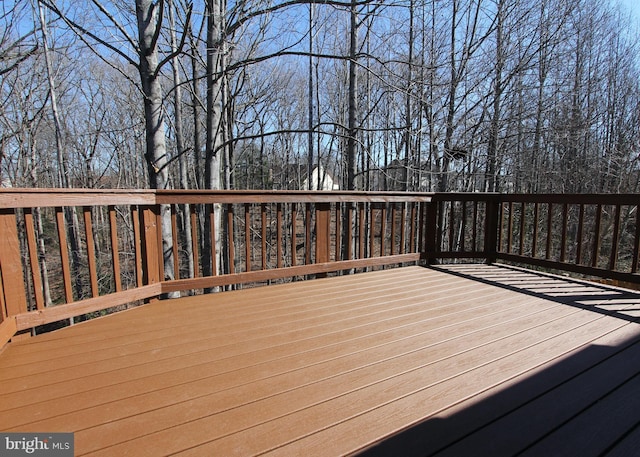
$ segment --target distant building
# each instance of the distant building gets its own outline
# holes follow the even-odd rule
[[[335,183],[333,177],[327,173],[320,164],[313,169],[311,177],[311,187],[309,187],[309,182],[308,177],[303,180],[301,188],[303,190],[323,190],[321,191],[340,190],[339,184]]]

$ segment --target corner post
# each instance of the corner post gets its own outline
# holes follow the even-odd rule
[[[25,331],[15,335],[15,324],[10,321],[15,316],[28,311],[21,250],[17,227],[17,219],[14,209],[1,209],[0,214],[0,249],[0,279],[2,283],[0,289],[3,295],[0,303],[3,308],[0,312],[0,322],[9,321],[3,327],[6,339],[10,338],[14,340],[30,337],[30,331]]]
[[[146,285],[157,283],[161,281],[161,277],[160,262],[162,258],[159,253],[160,228],[158,227],[159,205],[141,207],[140,215],[142,256],[143,282]]]
[[[435,255],[437,248],[438,233],[437,218],[437,211],[439,202],[434,199],[429,202],[425,203],[426,213],[424,231],[424,251],[422,254],[425,259],[427,264],[431,265],[437,263]]]
[[[501,202],[498,195],[488,195],[486,202],[485,233],[484,250],[487,264],[495,263],[497,259],[497,253],[498,249],[497,242],[497,234],[499,227],[499,217],[500,213],[499,208]]]
[[[315,205],[316,221],[316,263],[326,263],[330,261],[331,229],[330,223],[331,219],[331,207],[330,203],[319,203]]]

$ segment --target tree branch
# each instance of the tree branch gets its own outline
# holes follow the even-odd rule
[[[64,14],[52,3],[47,0],[38,0],[41,4],[60,17],[71,29],[75,31],[78,37],[95,53],[103,60],[107,63],[107,59],[100,55],[83,36],[83,34],[88,36],[94,40],[99,44],[114,52],[124,59],[129,63],[137,68],[138,68],[139,64],[118,48],[110,44],[96,35],[69,18]]]

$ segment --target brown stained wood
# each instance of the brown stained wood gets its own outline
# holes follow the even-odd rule
[[[216,214],[220,214],[221,208],[216,209],[216,205],[210,205],[209,216],[210,225],[211,229],[209,235],[211,238],[211,253],[212,271],[214,276],[218,275],[218,265],[216,248],[217,242],[216,243],[217,238],[216,237],[217,233]],[[199,264],[199,262],[195,262],[195,266]],[[194,251],[194,253],[198,251]]]
[[[618,253],[619,245],[618,247],[619,239],[620,226],[621,212],[621,205],[617,204],[614,211],[614,222],[612,236],[611,246],[611,250],[609,262],[609,270],[615,271],[617,262]]]
[[[354,240],[353,227],[355,215],[355,209],[354,204],[348,202],[347,221],[347,229],[346,238],[347,236],[346,245],[347,247],[346,258],[342,260],[350,260],[355,256],[354,247]]]
[[[8,316],[5,299],[4,290],[4,282],[2,279],[2,270],[0,266],[0,323],[4,321],[7,317]]]
[[[6,317],[0,320],[0,347],[4,347],[7,342],[11,340],[11,339],[16,333],[18,331],[15,316],[9,316],[11,317]],[[0,356],[2,353],[2,349],[0,349]]]
[[[640,324],[567,303],[554,297],[558,290],[569,291],[584,301],[591,293],[600,309],[636,310],[640,297],[624,291],[511,268],[482,265],[458,265],[434,269],[408,267],[162,301],[8,345],[0,355],[0,428],[4,431],[73,431],[78,455],[257,455],[343,455],[361,451],[419,423],[435,428],[437,432],[423,434],[433,452],[471,437],[500,420],[516,425],[556,406],[568,418],[580,403],[561,403],[580,393],[586,401],[605,395],[610,401],[601,410],[623,412],[629,395],[607,396],[608,381],[626,379],[640,372],[640,343],[633,347],[630,339],[640,340]],[[623,428],[629,426],[603,412],[585,417],[587,426],[602,418]],[[483,446],[496,445],[493,431],[469,448],[484,456]],[[553,421],[522,427],[497,444],[508,444],[507,438],[520,436]],[[595,357],[573,359],[588,348],[601,348]],[[392,449],[394,455],[410,455],[399,440]],[[556,366],[557,377],[539,377]],[[623,354],[624,347],[633,348],[634,357]],[[589,428],[576,426],[575,437]],[[615,416],[633,419],[633,414]]]
[[[230,274],[235,274],[235,245],[234,241],[235,237],[234,232],[234,210],[233,204],[227,204],[226,207],[227,221],[228,259],[228,269]]]
[[[228,285],[267,281],[277,279],[347,270],[354,268],[364,268],[415,262],[422,260],[422,253],[410,253],[408,254],[398,254],[393,256],[371,257],[340,261],[334,261],[323,263],[304,264],[278,269],[259,271],[231,273],[211,277],[166,281],[162,285],[162,292],[170,292]]]
[[[160,269],[160,265],[162,258],[162,249],[158,249],[162,242],[159,232],[158,220],[159,214],[156,207],[142,207],[140,216],[141,220],[140,224],[141,236],[142,260],[144,283],[145,285],[154,284],[160,282],[162,277]]]
[[[537,245],[539,229],[539,203],[535,202],[534,205],[533,226],[532,243],[532,248],[531,255],[533,258],[537,257]]]
[[[561,232],[560,253],[560,262],[564,262],[566,258],[567,240],[568,215],[568,204],[564,203],[562,207],[562,228]]]
[[[508,218],[507,246],[506,253],[512,253],[513,243],[513,225],[514,221],[513,212],[514,206],[513,202],[509,202],[508,207]]]
[[[44,309],[45,306],[42,280],[39,263],[39,256],[36,241],[34,225],[34,221],[32,209],[26,207],[24,211],[25,227],[29,257],[30,272],[32,279],[36,305],[36,310]]]
[[[260,204],[261,224],[261,268],[266,271],[267,268],[267,211],[266,204]]]
[[[68,304],[57,305],[53,307],[46,308],[40,311],[35,311],[19,314],[16,318],[18,330],[25,330],[36,326],[74,317],[93,312],[99,311],[145,299],[154,298],[161,294],[162,288],[159,283],[154,283],[149,285],[139,287],[111,294],[78,301]]]
[[[406,204],[402,203],[401,205],[400,214],[399,226],[400,232],[400,238],[398,248],[398,253],[402,254],[406,252],[406,235],[408,224],[407,226],[407,221],[406,217],[407,213],[406,208]],[[394,226],[395,228],[396,221],[395,217],[391,217],[394,222]],[[397,253],[392,251],[392,255],[393,254]],[[394,235],[391,239],[395,239]],[[393,208],[395,209],[395,204]]]
[[[526,211],[526,203],[522,202],[520,206],[520,221],[519,232],[520,230],[519,239],[519,247],[518,251],[519,255],[524,255],[525,235]]]
[[[340,203],[335,204],[335,225],[334,231],[335,235],[334,258],[335,261],[341,260],[342,233],[342,207]]]
[[[157,257],[157,266],[158,274],[157,272],[158,281],[161,281],[165,279],[164,261],[165,255],[164,251],[163,228],[163,212],[166,209],[170,210],[163,205],[161,206],[150,207],[151,211],[155,212],[155,224],[152,223],[155,234],[155,239],[157,244],[155,256]],[[145,222],[145,228],[149,223],[150,222]],[[146,233],[150,233],[148,229]]]
[[[70,267],[69,250],[67,240],[64,211],[62,207],[55,207],[56,216],[58,237],[61,262],[61,269],[62,269],[66,303],[73,303],[73,297]]]
[[[366,257],[365,252],[365,237],[366,223],[365,204],[361,202],[358,206],[359,215],[358,216],[358,224],[359,231],[358,235],[359,243],[359,248],[357,258],[362,259]]]
[[[304,227],[305,225],[305,237],[304,244],[305,252],[304,263],[308,265],[312,263],[312,218],[311,203],[307,203],[305,206]]]
[[[370,222],[368,227],[369,243],[368,257],[374,257],[374,252],[376,233],[376,222],[380,213],[378,209],[375,205],[371,204],[369,206],[369,218]],[[383,234],[380,234],[381,239]]]
[[[111,249],[115,292],[119,292],[122,291],[122,284],[120,264],[119,247],[117,217],[115,206],[111,205],[108,208],[109,216]]]
[[[291,225],[292,229],[291,230],[291,266],[294,267],[297,265],[297,204],[293,202],[291,210]]]
[[[171,222],[172,244],[173,265],[174,271],[174,279],[180,279],[180,269],[179,246],[178,237],[177,214],[177,205],[171,205]]]
[[[251,270],[251,257],[252,252],[251,247],[252,243],[251,230],[251,205],[245,202],[244,209],[244,223],[245,229],[244,234],[245,256],[245,271],[250,272]]]
[[[635,224],[635,231],[633,248],[633,252],[631,272],[635,274],[638,270],[638,265],[640,253],[640,205],[636,205],[635,208],[636,215]]]
[[[461,233],[459,245],[459,250],[463,252],[465,251],[465,238],[467,231],[466,232],[467,224],[467,201],[460,201],[460,233]]]
[[[602,205],[598,204],[596,207],[596,215],[594,223],[594,232],[593,238],[591,266],[595,268],[598,264],[600,252],[600,235],[601,225],[602,209]]]
[[[582,249],[583,237],[584,215],[585,205],[579,205],[578,225],[577,229],[576,238],[576,263],[581,265],[582,261]]]
[[[92,212],[90,207],[84,207],[83,212],[85,231],[86,244],[88,264],[89,273],[92,296],[96,298],[99,294],[96,260],[96,253],[93,235]]]
[[[276,250],[277,260],[277,268],[282,268],[283,266],[284,255],[283,242],[283,211],[282,204],[278,203],[276,206],[276,215],[277,219],[276,224],[276,242],[277,246]],[[295,247],[292,252],[292,257],[295,258]],[[295,243],[295,238],[293,242],[295,246]]]
[[[198,226],[199,228],[198,218],[195,205],[188,205],[189,209],[189,214],[191,225],[191,238],[192,244],[191,248],[193,258],[194,274],[195,278],[200,276],[200,260],[199,249]],[[213,265],[212,271],[216,272],[215,253],[212,257]],[[215,237],[212,238],[212,249],[215,250]],[[211,227],[215,228],[215,224]]]
[[[380,250],[379,255],[382,256],[386,255],[387,249],[386,250],[387,230],[387,217],[388,215],[387,206],[386,204],[382,206],[380,211],[381,215],[380,234]],[[393,238],[391,241],[393,242]]]
[[[449,243],[448,250],[452,252],[454,251],[455,243],[455,215],[456,201],[450,201],[449,208],[449,214],[448,233]]]
[[[315,240],[316,248],[315,261],[317,263],[326,263],[330,261],[331,243],[331,208],[330,204],[322,203],[324,204],[315,204],[315,211],[316,229]]]
[[[472,250],[476,250],[478,248],[477,243],[478,219],[478,202],[474,200],[472,210],[472,240],[471,238],[472,246]]]
[[[417,237],[416,228],[416,220],[418,213],[416,204],[411,203],[410,226],[410,241],[409,246],[410,252],[416,252],[416,235]],[[418,230],[418,234],[422,234],[424,229],[422,226],[424,224],[420,224],[420,230]],[[424,204],[421,208],[420,214],[422,215],[424,207]],[[421,217],[421,220],[425,219]],[[422,238],[420,235],[420,241]],[[422,245],[422,243],[419,244]]]
[[[547,227],[546,240],[545,259],[548,260],[551,258],[551,251],[553,235],[552,232],[552,226],[553,204],[548,202],[547,207]]]
[[[144,285],[143,261],[142,246],[142,235],[140,221],[140,211],[138,207],[131,207],[131,216],[133,229],[134,239],[135,260],[136,274],[136,282],[138,288]]]

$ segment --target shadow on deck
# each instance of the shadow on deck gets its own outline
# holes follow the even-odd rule
[[[407,429],[363,452],[362,456],[371,457],[396,455],[411,456],[597,456],[620,457],[636,455],[640,444],[640,371],[640,337],[636,335],[629,338],[610,338],[607,344],[592,344],[546,363],[524,376],[519,376],[467,399]],[[436,269],[470,280],[635,323],[640,317],[640,294],[627,290],[533,272],[515,267],[466,265],[462,266],[443,266]]]

